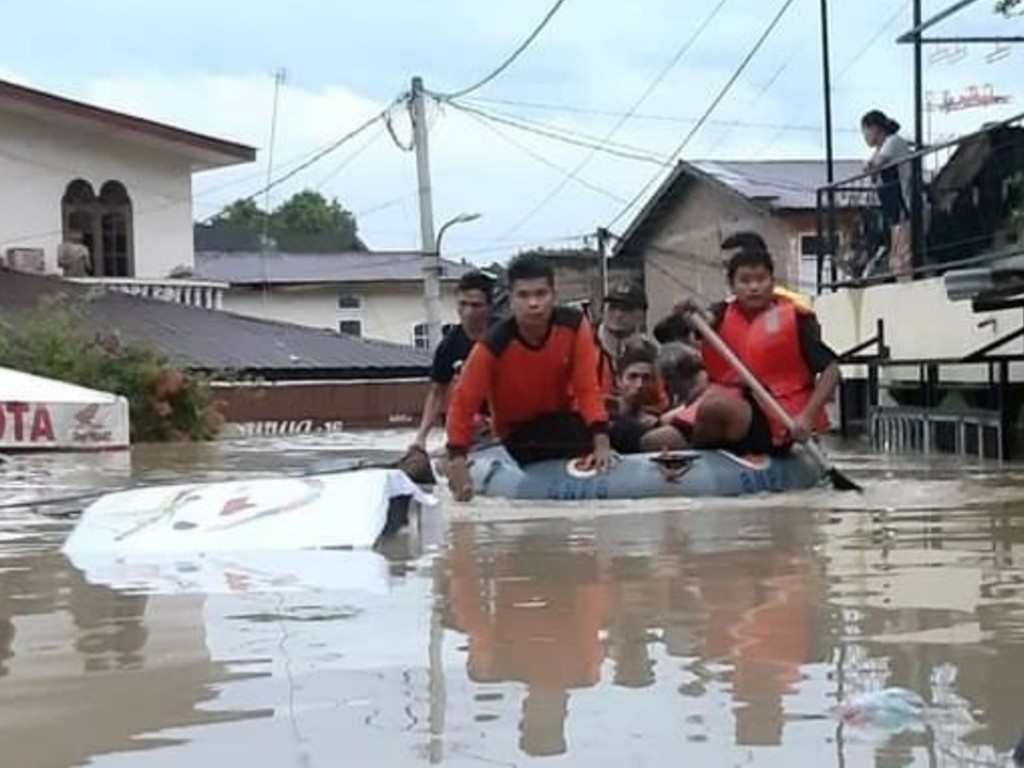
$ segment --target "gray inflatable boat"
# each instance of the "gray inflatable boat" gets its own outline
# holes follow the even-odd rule
[[[547,460],[521,468],[501,445],[476,450],[470,454],[470,475],[477,495],[514,499],[555,500],[630,499],[661,497],[727,497],[808,489],[823,483],[823,472],[806,453],[796,447],[789,455],[777,457],[758,457],[751,461],[720,450],[698,450],[676,451],[667,454],[651,453],[618,456],[611,470],[603,475],[581,470],[575,460]]]

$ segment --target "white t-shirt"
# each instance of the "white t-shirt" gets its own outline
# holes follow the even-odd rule
[[[910,144],[900,134],[895,133],[889,135],[873,154],[871,160],[873,165],[880,166],[886,165],[911,155]],[[898,167],[900,183],[904,200],[910,209],[912,172],[911,163],[903,163]]]

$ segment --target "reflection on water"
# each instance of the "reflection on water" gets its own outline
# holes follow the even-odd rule
[[[489,502],[477,509],[492,521],[452,520],[444,547],[428,550],[413,532],[388,543],[378,567],[352,553],[319,553],[315,570],[302,558],[275,557],[261,564],[261,580],[230,578],[231,559],[204,561],[204,573],[225,570],[224,587],[204,595],[201,579],[125,592],[88,581],[57,552],[70,524],[22,511],[0,512],[0,750],[5,768],[220,766],[228,759],[258,766],[530,764],[535,761],[592,766],[625,764],[903,766],[1006,765],[1006,753],[1024,726],[1024,585],[1021,468],[964,467],[861,457],[850,462],[872,485],[864,499],[829,494],[670,508],[641,502],[602,508],[606,515],[557,516],[568,508]],[[339,458],[336,448],[365,451],[360,442],[253,443],[135,452],[128,467],[84,467],[81,459],[23,459],[0,469],[4,494],[119,484],[143,478],[207,477],[324,465]],[[839,727],[829,712],[840,698],[890,686],[916,690],[930,706],[924,719],[900,729]],[[364,575],[348,584],[337,575],[357,566]],[[400,450],[407,436],[397,435],[384,451]]]

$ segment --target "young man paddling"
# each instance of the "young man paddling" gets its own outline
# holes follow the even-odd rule
[[[833,396],[840,377],[836,355],[821,339],[820,327],[812,310],[774,290],[774,264],[769,253],[755,243],[742,244],[729,259],[727,274],[733,296],[706,312],[690,299],[680,303],[675,313],[684,317],[698,311],[796,422],[791,433],[754,399],[732,367],[705,342],[701,344],[703,362],[709,381],[708,388],[685,419],[678,419],[672,424],[686,433],[692,446],[725,448],[740,455],[785,452],[796,442],[803,442],[829,426],[824,406]]]
[[[447,473],[454,498],[462,502],[471,499],[473,491],[468,471],[467,455],[473,434],[473,418],[485,401],[490,404],[493,431],[516,461],[523,465],[551,458],[571,458],[592,453],[592,463],[599,472],[607,471],[612,459],[608,434],[608,417],[597,377],[598,355],[591,326],[580,311],[556,305],[553,270],[542,260],[528,255],[514,258],[507,269],[511,315],[494,325],[474,347],[451,394],[447,425],[449,463]]]

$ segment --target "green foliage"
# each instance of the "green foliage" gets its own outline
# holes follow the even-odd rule
[[[143,347],[123,344],[114,336],[90,337],[82,332],[83,307],[60,298],[47,300],[16,324],[0,322],[0,365],[27,372],[125,396],[129,403],[132,442],[212,439],[224,421],[204,378],[171,365],[164,356]]]
[[[996,4],[996,11],[1006,16],[1010,16],[1014,14],[1015,10],[1024,3],[1024,0],[998,0]]]
[[[317,191],[304,190],[295,194],[272,211],[266,224],[268,233],[281,251],[329,252],[362,249],[357,237],[357,225],[354,216],[335,199],[328,200]],[[263,233],[265,213],[254,200],[237,200],[210,221],[211,228],[246,233],[257,236]]]

